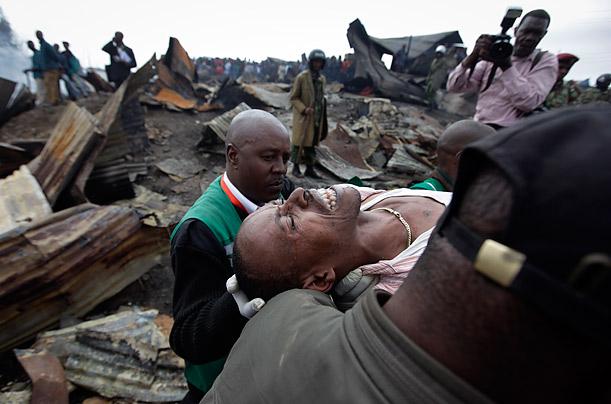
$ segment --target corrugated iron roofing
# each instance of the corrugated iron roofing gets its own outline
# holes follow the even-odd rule
[[[114,206],[101,207],[89,204],[84,204],[52,214],[39,221],[0,234],[0,339],[0,352],[32,337],[38,332],[53,325],[64,315],[81,316],[107,298],[115,294],[150,269],[168,249],[167,234],[166,230],[142,226],[136,213],[130,209]]]
[[[54,205],[62,191],[75,180],[81,168],[85,163],[96,143],[100,141],[101,135],[96,126],[97,122],[96,118],[85,109],[71,102],[66,107],[60,119],[54,128],[49,139],[39,156],[29,166],[34,176],[39,182],[51,205]]]
[[[34,347],[37,350],[46,350],[58,356],[64,364],[67,378],[73,383],[83,386],[109,398],[129,398],[134,400],[151,402],[180,401],[186,393],[187,387],[183,374],[185,363],[169,348],[168,335],[172,320],[167,316],[161,315],[155,310],[140,311],[136,308],[103,318],[82,323],[75,326],[41,334]]]
[[[52,209],[46,198],[42,189],[30,171],[25,165],[6,178],[0,180],[0,234],[22,225],[26,225],[33,221],[41,219],[53,213]]]
[[[213,142],[216,135],[223,142],[225,141],[225,137],[231,122],[235,116],[241,112],[251,109],[249,105],[245,103],[241,103],[231,110],[226,112],[221,115],[214,118],[206,124],[203,133],[204,138],[202,142],[205,143]]]

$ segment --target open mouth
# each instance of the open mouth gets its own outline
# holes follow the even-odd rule
[[[328,210],[334,210],[336,206],[337,202],[337,193],[333,188],[329,188],[325,189],[321,188],[316,190],[316,192]]]

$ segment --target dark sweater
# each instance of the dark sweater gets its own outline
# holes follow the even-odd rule
[[[247,320],[241,315],[233,298],[226,290],[226,280],[234,274],[224,249],[206,225],[198,219],[191,219],[183,223],[173,239],[171,247],[171,256],[175,279],[173,306],[174,324],[170,337],[171,348],[179,355],[193,364],[203,363],[218,359],[226,355],[239,336]]]

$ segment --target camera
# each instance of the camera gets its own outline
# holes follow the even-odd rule
[[[522,14],[522,9],[519,7],[509,7],[500,25],[502,29],[500,35],[490,35],[492,42],[489,49],[489,54],[491,59],[496,60],[504,59],[512,55],[513,47],[510,42],[511,36],[507,35],[507,31],[513,26],[515,22]]]

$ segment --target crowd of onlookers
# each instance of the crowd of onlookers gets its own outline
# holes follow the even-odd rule
[[[203,81],[210,78],[222,79],[227,78],[234,80],[241,76],[244,82],[269,82],[292,83],[297,75],[307,68],[307,61],[304,54],[301,61],[286,61],[270,57],[260,62],[243,59],[202,57],[195,59],[198,80]],[[324,73],[328,81],[345,82],[351,80],[354,76],[354,61],[352,55],[347,55],[343,58],[334,56],[326,58]]]

